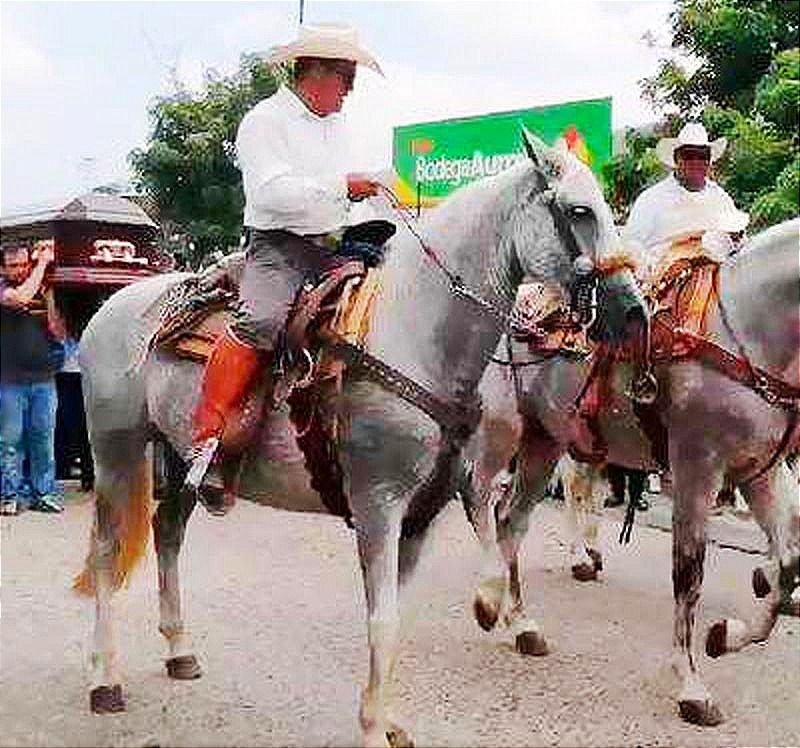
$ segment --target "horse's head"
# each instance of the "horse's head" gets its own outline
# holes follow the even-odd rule
[[[531,278],[557,283],[568,292],[574,316],[585,325],[596,319],[593,330],[602,338],[621,339],[631,319],[645,319],[644,304],[630,267],[621,257],[619,239],[610,209],[596,179],[588,167],[576,158],[561,143],[551,148],[523,127],[523,142],[529,159],[520,178],[515,212],[510,223],[509,235],[523,274]]]

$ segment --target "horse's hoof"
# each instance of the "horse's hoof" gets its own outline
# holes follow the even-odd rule
[[[488,631],[492,630],[498,621],[499,613],[499,609],[489,604],[479,596],[475,598],[473,608],[474,616],[478,624],[484,631]]]
[[[542,656],[547,655],[549,651],[545,638],[537,632],[532,631],[522,632],[516,636],[515,645],[517,652],[524,655]]]
[[[681,717],[684,721],[701,726],[715,726],[720,724],[723,720],[722,714],[719,708],[713,702],[706,700],[681,700],[679,703],[679,709]]]
[[[706,641],[706,654],[712,658],[717,658],[724,654],[728,651],[727,644],[727,622],[725,620],[714,623],[709,629]]]
[[[407,733],[401,728],[393,724],[386,732],[386,738],[390,748],[414,748],[414,743]]]
[[[581,582],[593,581],[597,579],[597,568],[595,564],[582,563],[571,566],[571,570],[573,578]]]
[[[120,684],[116,684],[112,686],[99,686],[91,690],[90,695],[90,706],[92,713],[98,714],[115,713],[126,711],[126,702]]]
[[[598,551],[594,549],[587,549],[587,552],[591,559],[592,559],[595,571],[599,572],[603,571],[603,563],[602,554]]]
[[[172,657],[166,660],[166,668],[168,676],[173,679],[180,680],[192,680],[202,677],[202,670],[194,654],[192,654]]]

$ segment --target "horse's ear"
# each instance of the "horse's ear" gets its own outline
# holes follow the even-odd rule
[[[529,158],[532,160],[537,167],[543,168],[546,163],[546,153],[548,149],[547,145],[523,124],[520,124],[524,149]]]
[[[539,169],[550,177],[558,178],[562,173],[566,164],[567,147],[565,142],[557,143],[555,147],[550,147],[542,140],[523,125],[521,125],[522,137],[525,150],[528,156]]]

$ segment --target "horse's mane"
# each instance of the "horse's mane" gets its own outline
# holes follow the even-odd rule
[[[488,261],[491,248],[496,248],[503,229],[519,200],[519,190],[532,179],[535,167],[528,161],[521,161],[498,174],[463,186],[450,195],[443,203],[422,216],[415,229],[422,239],[446,265],[466,247],[475,249],[475,263]],[[396,300],[405,296],[405,290],[417,283],[422,275],[439,273],[420,245],[418,240],[409,230],[401,229],[390,246],[384,273],[384,294],[387,299]]]

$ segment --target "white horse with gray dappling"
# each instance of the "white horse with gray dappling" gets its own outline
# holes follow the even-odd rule
[[[392,673],[399,633],[398,594],[415,566],[426,527],[463,481],[462,445],[479,420],[477,386],[503,332],[519,285],[525,277],[544,279],[569,290],[586,282],[591,268],[616,249],[617,237],[609,210],[592,172],[561,149],[549,148],[526,132],[523,138],[528,156],[501,174],[463,188],[423,219],[419,231],[440,262],[432,262],[410,234],[396,235],[388,248],[382,283],[365,349],[390,369],[405,376],[424,396],[403,398],[357,370],[349,370],[336,405],[342,417],[339,441],[366,595],[369,660],[368,683],[362,695],[359,718],[365,745],[405,744],[409,737],[390,721],[387,684]],[[177,559],[193,504],[179,489],[189,451],[192,413],[200,387],[202,367],[157,347],[147,350],[158,326],[153,320],[172,286],[186,275],[166,275],[137,283],[113,295],[91,320],[81,340],[81,359],[92,448],[97,467],[95,520],[86,567],[75,587],[96,597],[92,702],[95,711],[120,711],[126,706],[115,658],[113,596],[145,549],[151,522],[149,499],[152,471],[145,446],[155,439],[170,446],[175,479],[162,496],[152,521],[158,560],[160,596],[160,628],[168,647],[167,673],[172,677],[188,679],[200,676],[191,636],[181,610]],[[244,474],[239,493],[285,509],[326,511],[314,496],[286,492],[280,463],[272,460],[269,470]],[[617,298],[629,298],[634,283],[629,272],[601,279],[611,312]],[[250,448],[257,451],[274,433]]]
[[[708,507],[729,473],[767,537],[770,560],[766,568],[753,571],[754,608],[748,618],[717,621],[709,628],[705,652],[714,657],[767,639],[780,612],[797,612],[792,595],[799,582],[800,526],[797,461],[782,458],[797,451],[800,395],[800,273],[798,250],[800,219],[791,220],[759,233],[720,267],[720,304],[710,312],[707,331],[737,362],[728,372],[692,358],[655,367],[659,388],[666,397],[662,415],[668,434],[668,449],[673,480],[672,571],[674,600],[673,663],[683,685],[677,701],[684,720],[703,725],[718,724],[723,716],[702,681],[695,652],[695,616],[703,581]],[[535,620],[526,616],[521,590],[518,549],[527,531],[531,510],[540,501],[555,466],[575,437],[572,408],[586,378],[588,364],[556,356],[519,369],[519,403],[507,373],[499,365],[489,367],[480,386],[485,404],[483,421],[467,452],[476,460],[472,491],[464,493],[466,510],[485,548],[489,567],[476,593],[475,614],[482,627],[489,629],[500,620],[513,627],[519,651],[541,654],[548,648]],[[651,471],[659,469],[629,399],[623,393],[631,376],[630,365],[617,364],[613,372],[614,411],[602,413],[600,423],[608,448],[608,462]],[[522,346],[516,360],[526,357]]]

